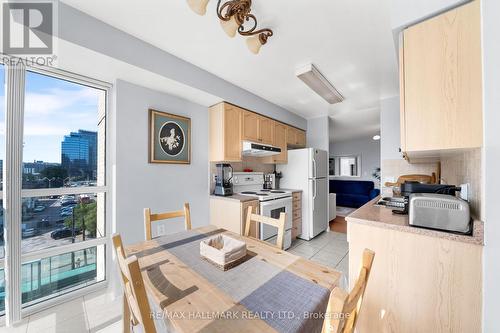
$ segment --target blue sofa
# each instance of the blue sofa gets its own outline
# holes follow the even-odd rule
[[[329,193],[336,193],[336,202],[337,206],[342,206],[346,207],[359,208],[380,194],[380,190],[374,188],[374,183],[371,181],[343,180],[329,180]]]

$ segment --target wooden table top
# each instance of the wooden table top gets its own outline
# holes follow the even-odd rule
[[[277,332],[266,321],[259,318],[238,315],[248,311],[245,307],[186,264],[162,245],[161,238],[154,239],[125,247],[128,255],[137,255],[150,301],[160,312],[155,314],[168,313],[156,319],[163,319],[166,326],[177,332]],[[244,237],[228,231],[218,229],[210,225],[192,230],[204,234],[218,232],[246,242],[248,251],[253,252],[257,258],[279,268],[280,270],[289,272],[305,280],[331,290],[338,285],[341,273],[330,268],[283,251],[258,240]],[[252,279],[252,275],[244,278]]]

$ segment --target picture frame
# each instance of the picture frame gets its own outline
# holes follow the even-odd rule
[[[191,152],[191,120],[190,118],[164,112],[152,109],[149,109],[149,155],[149,163],[180,164],[190,164]]]

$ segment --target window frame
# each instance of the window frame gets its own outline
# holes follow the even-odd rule
[[[0,318],[0,324],[6,321],[7,314],[11,318],[21,318],[50,307],[84,295],[99,289],[107,287],[110,274],[110,266],[108,258],[109,244],[109,236],[111,229],[111,217],[112,197],[110,192],[111,174],[109,168],[111,164],[110,143],[110,123],[109,118],[111,103],[112,84],[60,69],[26,65],[24,69],[25,79],[28,71],[38,74],[101,90],[105,93],[104,111],[101,117],[97,119],[98,125],[101,121],[105,120],[104,131],[104,185],[67,188],[68,187],[39,189],[23,189],[21,184],[20,193],[21,199],[29,197],[40,197],[54,195],[104,193],[104,235],[90,240],[43,249],[27,253],[21,254],[20,263],[18,269],[20,274],[22,264],[28,262],[94,247],[102,247],[103,256],[102,261],[104,265],[102,280],[87,286],[71,288],[62,292],[55,292],[50,298],[23,307],[22,302],[20,311],[12,308],[13,314],[8,314],[6,309]],[[4,66],[5,74],[8,67],[4,60],[16,59],[10,56],[2,55],[0,59],[0,64]],[[6,261],[10,259],[6,253],[3,259],[0,259],[0,269],[4,269]],[[21,84],[17,81],[14,89],[23,89],[26,93],[26,84]],[[10,222],[4,220],[4,227],[11,226]],[[23,116],[21,128],[24,128],[25,120]],[[14,242],[22,242],[21,236]],[[23,146],[20,151],[14,152],[22,154]],[[4,160],[8,153],[6,148]],[[0,195],[3,199],[3,188]],[[5,107],[5,115],[9,111]],[[21,298],[21,290],[17,296]],[[20,226],[21,221],[15,221]],[[6,296],[5,303],[9,302]]]
[[[330,177],[341,178],[361,178],[362,169],[361,165],[362,159],[362,154],[346,154],[342,155],[340,154],[338,155],[334,155],[329,158],[329,171],[331,168],[331,164],[333,164],[333,168],[334,174],[329,174]],[[356,175],[341,175],[341,160],[344,158],[352,158],[356,160]]]

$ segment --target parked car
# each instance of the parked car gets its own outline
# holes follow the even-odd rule
[[[75,206],[76,208],[76,204],[71,204],[64,206],[60,209],[63,210],[72,210]]]
[[[46,208],[45,206],[41,205],[37,206],[32,210],[35,212],[41,212],[45,210]]]
[[[70,199],[66,200],[62,200],[61,202],[61,206],[77,205],[76,204],[78,203],[73,199]]]
[[[60,239],[70,237],[72,236],[72,231],[70,228],[64,227],[63,227],[52,232],[50,236],[51,236],[52,239]]]
[[[35,236],[36,234],[36,229],[34,228],[27,228],[23,230],[22,231],[22,238],[26,238]]]
[[[65,210],[67,211],[62,211],[60,214],[61,217],[68,217],[73,215],[73,211],[71,211]]]

